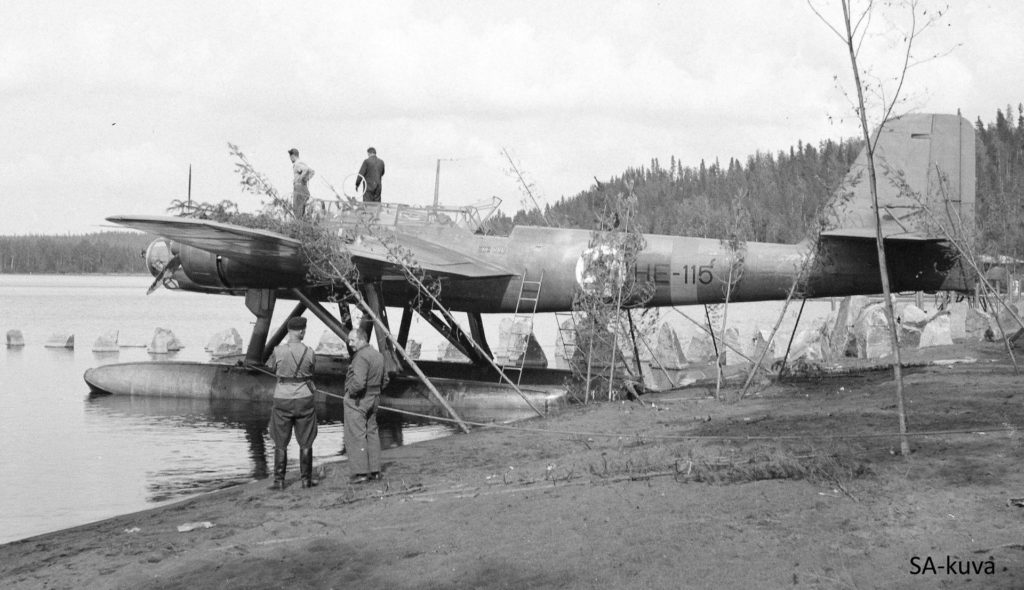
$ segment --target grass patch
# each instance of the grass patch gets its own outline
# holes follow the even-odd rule
[[[668,447],[656,445],[646,449],[633,448],[621,453],[611,451],[601,452],[599,457],[590,456],[584,469],[571,469],[578,476],[588,473],[595,478],[611,480],[634,479],[669,476],[680,482],[699,482],[722,485],[781,479],[823,482],[842,488],[844,482],[873,474],[868,463],[854,456],[852,452],[834,447],[793,449],[780,445],[764,445],[740,448],[713,446]]]

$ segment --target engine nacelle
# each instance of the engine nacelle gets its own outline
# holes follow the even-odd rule
[[[269,288],[274,289],[303,286],[305,277],[305,269],[298,269],[290,274],[270,269],[252,267],[213,253],[193,247],[173,242],[172,249],[181,259],[181,267],[188,279],[198,286],[222,289]]]
[[[144,254],[147,268],[154,277],[160,276],[169,263],[177,268],[162,282],[166,288],[203,292],[216,292],[252,288],[270,288],[275,289],[304,286],[305,269],[287,272],[277,269],[255,268],[207,251],[161,238],[155,240],[148,245]],[[177,256],[178,262],[172,262]]]

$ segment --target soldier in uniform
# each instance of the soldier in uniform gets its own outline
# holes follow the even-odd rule
[[[360,329],[350,331],[349,342],[352,354],[345,382],[344,413],[344,440],[352,472],[351,483],[361,483],[373,479],[380,479],[380,446],[377,421],[377,409],[380,392],[387,384],[383,355],[368,345],[368,337]]]
[[[312,477],[312,446],[317,434],[317,424],[315,412],[312,381],[315,367],[315,355],[313,350],[302,342],[306,328],[306,318],[296,317],[288,320],[288,339],[274,350],[267,364],[277,375],[270,425],[270,433],[275,445],[274,482],[271,489],[282,490],[285,486],[285,474],[287,466],[287,449],[293,430],[300,449],[299,466],[302,488],[314,487],[316,483]]]

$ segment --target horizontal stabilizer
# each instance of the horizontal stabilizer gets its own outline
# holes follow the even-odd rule
[[[930,236],[918,233],[905,232],[897,228],[890,226],[883,226],[883,238],[887,241],[941,242],[946,240],[942,237],[938,236]],[[829,230],[821,232],[822,239],[834,238],[865,239],[876,240],[876,235],[875,228],[848,228],[833,230]]]

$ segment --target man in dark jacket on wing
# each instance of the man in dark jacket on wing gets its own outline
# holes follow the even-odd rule
[[[369,147],[367,151],[368,156],[362,164],[358,172],[359,176],[357,176],[355,186],[357,190],[364,179],[366,188],[363,198],[364,202],[381,202],[381,181],[385,171],[385,165],[383,161],[377,157],[375,147]]]

